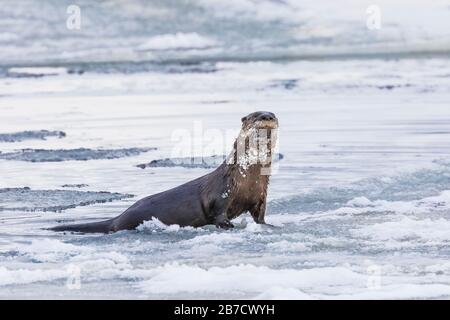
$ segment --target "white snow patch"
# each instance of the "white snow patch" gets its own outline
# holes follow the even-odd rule
[[[185,227],[180,227],[179,225],[175,224],[171,225],[167,225],[162,222],[158,219],[156,218],[152,218],[152,220],[145,221],[136,228],[139,231],[145,231],[158,232],[162,231],[167,232],[177,232],[181,230],[194,230],[194,228],[189,226]]]
[[[419,219],[403,216],[400,220],[396,221],[384,222],[352,230],[352,234],[359,236],[379,240],[388,240],[392,239],[401,241],[414,240],[428,241],[432,240],[445,241],[450,241],[450,221],[442,218],[436,219],[432,219],[428,218],[424,219]]]
[[[315,298],[303,292],[298,289],[294,288],[273,287],[269,289],[256,296],[254,299],[261,300],[311,300]]]
[[[263,229],[263,225],[259,224],[256,223],[252,221],[253,222],[246,222],[245,231],[253,233],[257,233],[265,231],[265,229],[264,227]],[[270,230],[268,229],[266,229],[266,230]]]
[[[207,243],[210,244],[214,244],[219,245],[225,243],[235,243],[244,241],[243,240],[242,236],[243,235],[229,232],[212,232],[214,233],[203,234],[187,240],[183,241],[183,244],[190,245],[202,245]]]
[[[301,252],[305,251],[309,251],[309,249],[304,243],[298,242],[293,242],[285,240],[267,244],[267,247],[272,250],[277,251],[283,252],[286,251],[297,251]]]
[[[66,68],[60,67],[13,67],[8,69],[8,74],[14,75],[31,76],[42,76],[59,75],[66,74],[67,72]]]
[[[180,292],[189,293],[201,292],[218,293],[230,292],[235,293],[257,293],[262,292],[272,287],[303,289],[319,288],[325,286],[346,286],[358,284],[365,285],[366,276],[357,273],[345,267],[332,267],[296,270],[297,269],[272,269],[268,267],[243,264],[224,267],[218,267],[204,268],[194,265],[167,264],[154,269],[154,276],[142,282],[137,286],[147,293],[171,294]]]
[[[177,33],[175,34],[166,34],[155,36],[149,39],[139,47],[142,50],[164,50],[197,49],[205,49],[215,47],[220,43],[213,39],[200,35],[196,33]]]
[[[373,204],[372,201],[371,201],[365,197],[357,197],[347,202],[348,207],[349,206],[356,207],[367,207],[372,205]]]
[[[405,299],[430,298],[435,298],[450,297],[450,285],[444,284],[396,284],[394,285],[384,285],[379,288],[375,289],[357,290],[357,292],[351,294],[333,295],[332,296],[328,295],[320,296],[324,299],[359,299]]]
[[[32,240],[31,243],[16,243],[3,247],[3,251],[18,251],[20,255],[24,255],[32,259],[37,260],[43,262],[53,262],[61,260],[68,256],[77,255],[83,253],[89,253],[94,251],[94,249],[89,247],[83,246],[78,246],[68,243],[63,242],[55,239],[40,239],[36,240]]]
[[[51,281],[67,277],[68,275],[67,271],[63,269],[58,270],[52,269],[49,270],[43,269],[30,270],[26,269],[20,269],[12,270],[5,267],[0,267],[0,286],[15,284],[26,284],[41,281]]]

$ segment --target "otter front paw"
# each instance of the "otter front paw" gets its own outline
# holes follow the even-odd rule
[[[234,228],[234,225],[227,219],[223,219],[225,220],[217,221],[216,222],[216,227],[221,228],[226,230],[229,229]]]

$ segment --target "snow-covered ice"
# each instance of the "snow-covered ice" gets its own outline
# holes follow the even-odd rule
[[[74,207],[58,212],[3,210],[0,216],[0,298],[231,298],[276,299],[441,298],[450,296],[450,236],[450,165],[449,60],[431,59],[312,61],[281,63],[262,62],[240,63],[218,63],[216,72],[167,73],[163,72],[61,74],[36,78],[0,78],[0,110],[3,133],[46,130],[66,132],[63,138],[34,139],[0,142],[0,152],[9,153],[24,149],[69,150],[80,148],[96,149],[158,148],[151,151],[111,159],[95,158],[83,161],[29,162],[5,158],[0,160],[0,188],[30,188],[34,190],[60,190],[44,201],[53,201],[64,184],[69,192],[92,192],[88,195],[94,199],[97,191],[136,195],[114,201]],[[226,130],[238,131],[242,115],[260,109],[276,112],[280,122],[279,151],[285,157],[279,161],[270,185],[267,219],[274,227],[256,225],[248,214],[237,218],[235,229],[226,231],[210,226],[198,229],[164,225],[157,221],[146,222],[135,231],[122,231],[111,235],[92,234],[88,235],[55,233],[44,229],[60,223],[94,221],[118,215],[140,197],[162,191],[209,172],[209,168],[148,167],[143,171],[136,165],[173,157],[173,147],[183,145],[192,156],[228,154],[233,138]],[[191,134],[193,143],[200,122],[203,131],[222,138],[208,141],[209,134],[203,136],[200,145],[180,142],[172,133],[178,129]],[[71,286],[74,277],[79,277],[80,286]],[[210,153],[203,154],[202,144],[208,144]],[[287,87],[285,79],[299,79]]]

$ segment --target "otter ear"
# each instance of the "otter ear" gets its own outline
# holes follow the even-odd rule
[[[242,123],[243,122],[247,120],[247,116],[243,117],[241,119]]]

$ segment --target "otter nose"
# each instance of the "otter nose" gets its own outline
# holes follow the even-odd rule
[[[265,120],[267,121],[274,120],[274,116],[272,114],[268,113],[264,113],[260,115],[259,118],[261,120]]]

